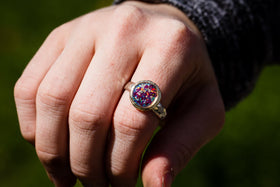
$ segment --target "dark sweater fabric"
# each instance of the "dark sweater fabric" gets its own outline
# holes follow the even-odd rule
[[[232,107],[251,92],[262,69],[265,65],[280,62],[280,0],[142,0],[143,2],[156,3],[167,3],[177,7],[185,13],[196,25],[200,30],[204,38],[215,72],[219,85],[220,90],[225,106],[227,110]],[[115,0],[116,4],[126,0]]]

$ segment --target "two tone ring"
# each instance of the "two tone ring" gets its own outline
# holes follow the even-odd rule
[[[129,82],[125,85],[125,89],[129,91],[130,93],[130,100],[133,106],[137,108],[137,109],[141,111],[145,111],[152,110],[160,119],[164,119],[166,117],[167,113],[165,108],[160,104],[161,96],[161,92],[159,88],[154,82],[148,80],[144,80],[135,83],[131,82]]]

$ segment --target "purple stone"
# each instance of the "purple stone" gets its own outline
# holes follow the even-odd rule
[[[142,82],[142,83],[137,84],[134,89],[132,95],[133,100],[137,106],[138,105],[139,107],[143,107],[145,108],[150,106],[154,101],[157,96],[157,87],[152,84],[146,82]]]

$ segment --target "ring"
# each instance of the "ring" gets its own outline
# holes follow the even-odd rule
[[[128,90],[130,93],[130,100],[133,105],[133,106],[142,111],[146,111],[151,110],[161,119],[165,118],[167,114],[166,109],[160,104],[161,96],[161,92],[159,88],[154,82],[147,80],[143,80],[135,83],[131,82],[128,82],[125,86],[125,90]]]

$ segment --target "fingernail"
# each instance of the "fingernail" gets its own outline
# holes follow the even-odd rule
[[[162,183],[162,187],[171,187],[173,181],[174,175],[173,169],[171,167],[170,171],[166,172],[166,173],[163,177]]]

